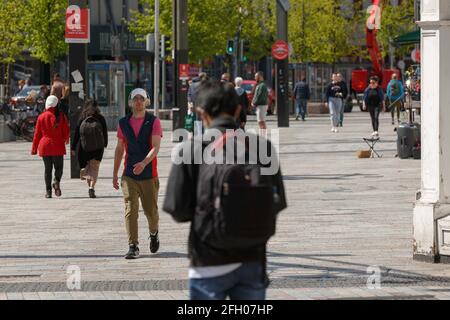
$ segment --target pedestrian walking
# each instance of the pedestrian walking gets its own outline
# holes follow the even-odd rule
[[[373,132],[372,137],[376,139],[379,138],[379,114],[383,111],[385,107],[384,96],[383,90],[379,86],[379,78],[375,76],[370,78],[370,82],[369,87],[365,90],[364,95],[364,107],[363,105],[364,110],[368,110],[370,114],[372,122]]]
[[[96,198],[95,187],[98,177],[100,165],[103,158],[104,152],[108,145],[108,132],[105,118],[102,116],[97,102],[93,100],[88,100],[85,104],[82,111],[76,128],[71,152],[73,156],[77,156],[80,169],[80,176],[81,180],[86,181],[89,189],[88,194],[90,198]]]
[[[203,130],[202,128],[202,124],[200,116],[198,113],[196,113],[194,105],[196,100],[197,95],[199,86],[208,79],[208,75],[204,72],[200,72],[198,76],[192,80],[192,84],[190,86],[188,90],[188,110],[192,110],[195,114],[194,126],[194,130],[193,133],[196,134],[196,133],[201,135]]]
[[[60,185],[63,174],[64,160],[64,156],[66,153],[66,146],[69,142],[70,132],[68,121],[64,114],[57,112],[58,100],[56,96],[49,96],[46,101],[45,105],[46,111],[39,115],[35,130],[31,153],[33,155],[39,154],[43,159],[45,170],[46,198],[52,198],[52,187],[56,196],[60,197],[62,193]],[[52,184],[53,169],[55,170],[54,179]]]
[[[326,92],[326,97],[328,105],[330,112],[332,127],[331,132],[338,133],[338,128],[340,124],[340,118],[341,110],[343,107],[343,89],[341,85],[338,80],[337,74],[332,74],[332,82],[328,86]]]
[[[343,127],[344,118],[346,101],[347,101],[348,93],[349,93],[347,84],[343,77],[341,73],[338,73],[337,76],[337,80],[342,89],[342,107],[340,113],[340,119],[339,126],[342,127]]]
[[[273,175],[261,176],[260,165],[235,164],[231,165],[217,164],[194,164],[193,157],[189,163],[173,164],[168,182],[164,208],[177,222],[191,222],[188,248],[190,261],[189,278],[190,300],[223,300],[228,297],[233,300],[264,300],[268,283],[266,268],[266,245],[268,240],[274,233],[275,223],[277,214],[286,207],[284,188],[280,168]],[[239,115],[239,103],[235,90],[216,81],[209,81],[200,88],[197,105],[203,114],[204,124],[208,131],[216,131],[223,136],[217,140],[200,143],[202,151],[212,146],[215,152],[227,152],[223,148],[228,144],[223,141],[237,128],[236,119]],[[183,150],[195,148],[195,141],[183,142],[179,147]],[[269,141],[255,135],[258,142],[273,150]],[[275,151],[271,155],[271,163],[278,162]],[[254,152],[259,164],[258,151],[249,149],[249,154]],[[233,184],[227,177],[234,177]]]
[[[303,122],[305,120],[307,112],[307,105],[308,101],[310,98],[310,89],[305,77],[302,77],[301,80],[296,83],[294,90],[294,97],[296,105],[296,119],[294,120],[298,121],[301,116]]]
[[[264,80],[264,73],[260,71],[255,74],[255,79],[257,83],[256,86],[255,91],[252,102],[252,107],[256,109],[257,122],[261,130],[267,130],[266,118],[268,107],[269,94],[267,86]]]
[[[404,96],[404,87],[402,82],[398,79],[398,75],[394,73],[392,76],[392,80],[389,83],[387,89],[387,94],[389,102],[392,119],[392,125],[395,125],[395,113],[397,113],[397,120],[400,124],[400,113],[403,106]]]
[[[243,82],[243,78],[238,76],[235,80],[235,89],[238,96],[239,101],[239,105],[241,106],[240,116],[239,116],[237,121],[238,123],[238,127],[244,130],[247,122],[247,112],[249,108],[249,100],[247,94],[247,93],[241,86]]]
[[[119,191],[119,181],[118,174],[124,154],[127,154],[122,175],[121,184],[125,205],[125,221],[128,238],[129,250],[125,257],[127,259],[135,259],[139,257],[138,216],[140,199],[145,215],[148,221],[150,236],[150,253],[156,253],[159,249],[159,217],[157,201],[158,201],[159,183],[157,164],[157,156],[159,152],[163,134],[160,120],[151,114],[146,112],[146,107],[150,105],[150,100],[145,90],[137,88],[130,93],[129,105],[132,110],[132,115],[122,118],[119,122],[117,135],[118,139],[115,154],[113,174],[113,187]]]

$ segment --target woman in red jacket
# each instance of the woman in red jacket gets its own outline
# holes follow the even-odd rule
[[[63,173],[64,156],[66,153],[66,145],[69,141],[70,133],[68,121],[65,115],[58,110],[58,98],[52,95],[47,98],[45,106],[47,110],[38,117],[32,148],[32,155],[36,155],[39,151],[39,155],[43,158],[45,169],[46,198],[52,198],[52,186],[57,197],[61,196],[60,184]],[[54,183],[52,185],[52,173],[54,167],[55,173]]]

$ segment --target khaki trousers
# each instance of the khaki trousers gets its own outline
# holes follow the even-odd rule
[[[159,187],[159,179],[157,178],[141,181],[135,180],[128,177],[122,177],[121,185],[123,193],[125,205],[125,221],[129,244],[130,245],[134,244],[139,245],[138,230],[139,204],[139,199],[140,199],[145,215],[148,221],[149,229],[150,233],[155,234],[159,229],[158,197]]]

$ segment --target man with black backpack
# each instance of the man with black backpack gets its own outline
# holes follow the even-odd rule
[[[172,155],[180,155],[184,160],[172,159],[174,163],[171,170],[163,209],[170,214],[178,222],[191,222],[188,250],[191,263],[189,273],[190,299],[195,300],[222,300],[228,298],[235,300],[264,300],[268,281],[266,270],[266,245],[270,237],[274,235],[277,214],[287,206],[281,174],[276,153],[270,142],[261,137],[237,130],[236,118],[240,115],[240,108],[238,98],[234,88],[216,81],[208,81],[199,88],[196,106],[202,117],[206,130],[204,136],[181,143]],[[269,161],[262,161],[260,148],[267,150]],[[235,148],[241,152],[229,152]],[[199,154],[202,160],[197,162]]]

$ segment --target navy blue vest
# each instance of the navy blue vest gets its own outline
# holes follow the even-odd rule
[[[153,177],[152,163],[146,166],[146,167],[141,175],[137,176],[133,174],[134,165],[144,160],[151,150],[151,140],[154,122],[156,117],[149,113],[146,113],[145,119],[141,129],[137,138],[130,124],[130,120],[131,116],[126,117],[121,119],[119,123],[121,129],[124,136],[127,140],[127,156],[126,165],[124,173],[124,176],[140,181],[145,180],[152,179]]]

